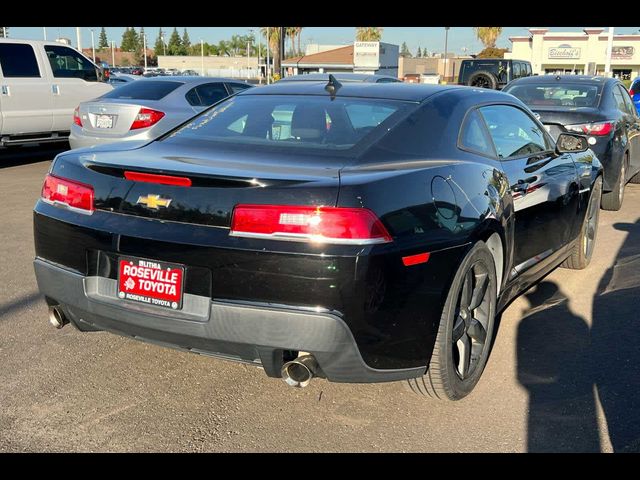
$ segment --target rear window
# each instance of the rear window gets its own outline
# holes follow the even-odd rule
[[[373,131],[385,126],[390,127],[403,111],[416,106],[412,103],[388,100],[353,98],[333,98],[326,96],[246,95],[231,98],[208,110],[168,136],[164,141],[195,139],[212,142],[221,142],[226,144],[274,146],[292,150],[302,148],[325,150],[348,150]]]
[[[148,100],[160,100],[179,87],[184,84],[182,82],[166,81],[140,80],[138,81],[130,82],[102,96],[102,98],[123,99]]]
[[[532,84],[528,85],[515,85],[504,91],[515,96],[531,107],[544,106],[596,107],[599,102],[599,87],[595,85],[571,84]]]

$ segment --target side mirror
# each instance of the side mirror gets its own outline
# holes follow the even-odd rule
[[[579,153],[584,152],[589,149],[587,137],[583,135],[570,133],[560,133],[556,141],[556,151],[558,154],[571,153]]]

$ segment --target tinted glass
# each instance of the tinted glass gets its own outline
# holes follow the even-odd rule
[[[79,78],[88,81],[97,81],[98,77],[96,67],[86,58],[74,50],[70,48],[62,46],[52,46],[46,45],[44,48],[50,63],[55,78]]]
[[[223,83],[210,83],[208,84],[199,85],[196,89],[200,98],[201,103],[199,104],[202,106],[209,106],[225,98],[229,95]]]
[[[39,77],[41,76],[33,48],[29,45],[21,44],[1,43],[0,46],[0,67],[5,78],[23,77]]]
[[[274,146],[286,149],[293,149],[303,147],[326,150],[345,150],[352,147],[381,123],[390,124],[392,119],[411,104],[394,101],[366,99],[320,97],[273,95],[256,96],[249,95],[233,97],[205,112],[166,138],[165,141],[185,139],[190,140],[195,139],[228,144]]]
[[[635,116],[636,114],[636,109],[628,93],[624,87],[620,85],[618,85],[618,87],[621,93],[621,95],[625,104],[625,110],[627,113]]]
[[[227,86],[231,89],[232,93],[237,93],[246,89],[251,88],[251,85],[246,84],[234,83],[228,83]]]
[[[513,78],[517,78],[521,76],[521,68],[519,63],[515,62],[514,61],[513,68]]]
[[[546,137],[541,127],[528,115],[518,108],[505,105],[495,105],[479,108],[488,127],[499,157],[504,159],[538,153],[549,150]]]
[[[477,111],[474,110],[468,114],[462,127],[460,142],[462,146],[466,149],[486,155],[491,156],[495,156],[494,150],[484,124]]]
[[[182,82],[166,81],[140,80],[128,83],[104,95],[102,98],[127,99],[152,100],[160,100],[183,84]]]
[[[626,104],[625,105],[624,99],[620,90],[617,86],[612,87],[612,92],[614,99],[615,104],[620,111],[625,112],[627,111]]]
[[[514,85],[504,90],[520,99],[526,104],[533,107],[538,106],[563,106],[586,107],[596,107],[599,101],[599,87],[595,85],[565,84],[560,85],[556,84],[526,84],[522,85]]]

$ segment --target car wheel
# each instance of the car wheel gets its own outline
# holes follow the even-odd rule
[[[574,245],[571,255],[561,264],[561,267],[573,269],[583,269],[587,267],[590,262],[593,252],[597,235],[599,215],[599,206],[601,202],[602,192],[602,179],[599,177],[594,184],[590,197],[580,234]]]
[[[490,72],[486,71],[479,71],[472,74],[469,78],[467,85],[475,87],[493,89],[497,89],[498,85],[498,81],[495,75]]]
[[[494,259],[485,242],[479,241],[470,250],[461,263],[451,285],[443,310],[432,355],[427,372],[421,377],[408,380],[411,390],[422,395],[439,399],[458,400],[469,394],[477,384],[487,362],[494,331],[496,300],[496,276]]]
[[[634,175],[634,176],[630,178],[629,182],[632,183],[636,184],[640,184],[640,172],[639,172]]]
[[[622,163],[619,179],[614,188],[611,192],[605,193],[602,196],[602,201],[601,205],[604,210],[616,211],[621,208],[623,200],[626,181],[626,171],[627,157],[626,155]]]

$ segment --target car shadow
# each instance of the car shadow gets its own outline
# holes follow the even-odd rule
[[[61,142],[56,144],[28,145],[20,147],[14,147],[8,148],[4,147],[0,147],[0,169],[40,162],[53,159],[57,154],[70,149],[68,142]]]
[[[517,358],[518,380],[529,393],[528,434],[527,448],[529,452],[600,452],[602,448],[596,407],[599,401],[605,417],[610,441],[615,452],[640,452],[640,314],[640,222],[633,224],[616,224],[615,228],[629,232],[627,238],[618,253],[614,265],[605,272],[594,295],[591,329],[585,319],[572,313],[570,301],[559,285],[547,278],[523,295],[530,304],[523,312],[517,334]]]
[[[0,303],[0,321],[4,320],[9,319],[11,315],[17,311],[21,310],[30,306],[37,302],[43,301],[43,295],[36,291],[13,300],[5,303]]]

